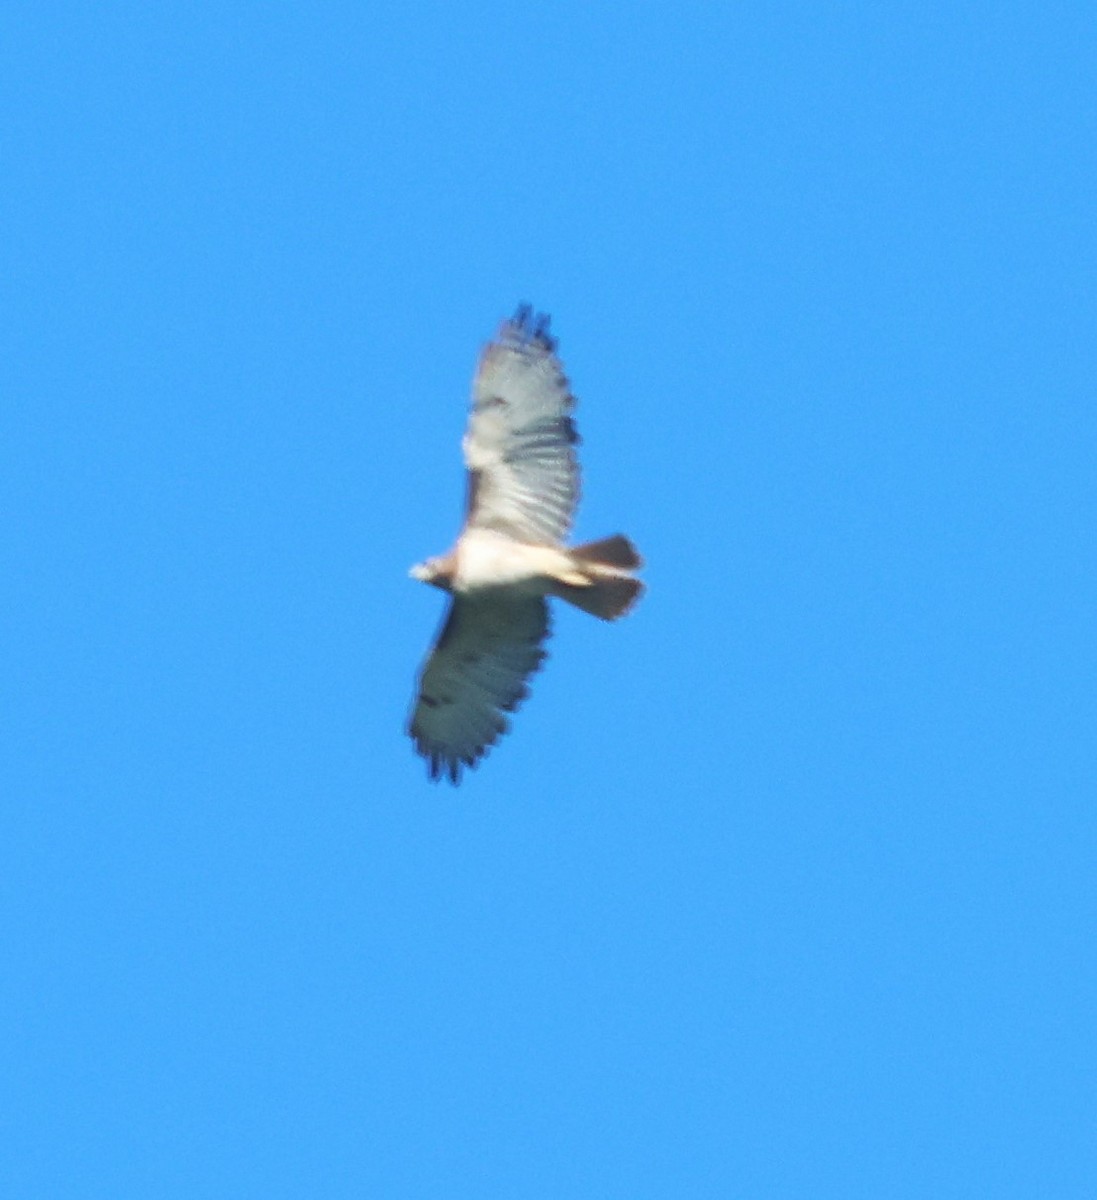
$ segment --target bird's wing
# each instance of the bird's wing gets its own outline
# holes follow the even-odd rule
[[[408,731],[419,754],[426,758],[431,779],[447,776],[456,785],[463,766],[473,767],[493,743],[510,728],[504,713],[515,710],[527,695],[526,680],[538,669],[546,654],[541,645],[549,635],[548,607],[544,598],[524,595],[506,587],[466,596],[454,595],[440,635],[423,667]]]
[[[579,469],[575,448],[579,440],[571,415],[575,402],[556,353],[556,341],[548,333],[548,319],[524,307],[510,320],[503,323],[495,340],[483,351],[473,385],[471,412],[462,447],[469,472],[467,526],[495,530],[524,542],[552,544],[561,543],[570,528],[579,493]]]

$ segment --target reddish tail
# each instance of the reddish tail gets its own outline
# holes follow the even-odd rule
[[[581,584],[557,582],[553,589],[554,594],[584,611],[604,620],[615,620],[629,611],[643,593],[644,585],[629,573],[642,565],[642,559],[629,539],[623,535],[614,536],[577,546],[569,552],[579,575],[585,577],[586,582]]]
[[[553,587],[553,594],[592,615],[608,621],[618,619],[630,610],[642,594],[644,586],[639,580],[627,576],[613,577],[606,576],[592,581],[589,585],[579,586],[557,583]]]
[[[605,566],[627,570],[638,570],[643,564],[641,557],[635,547],[626,536],[619,534],[573,547],[570,552],[573,558],[582,565],[588,564]]]

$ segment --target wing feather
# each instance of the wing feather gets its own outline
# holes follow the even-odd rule
[[[570,528],[579,494],[579,469],[575,448],[580,440],[571,416],[575,403],[556,351],[556,342],[548,332],[548,318],[523,307],[501,326],[496,339],[484,350],[473,385],[472,405],[463,447],[469,474],[467,526],[499,531],[524,542],[560,544]]]
[[[548,606],[543,598],[515,593],[511,588],[453,597],[440,635],[421,672],[417,699],[408,725],[418,753],[426,759],[432,780],[445,776],[457,784],[463,766],[472,767],[510,727],[504,713],[515,710],[528,694],[526,682],[546,657],[542,646],[549,633]]]

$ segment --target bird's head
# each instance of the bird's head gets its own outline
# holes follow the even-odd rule
[[[451,583],[452,573],[448,559],[433,557],[411,567],[409,574],[413,579],[436,586],[445,590],[449,590]]]

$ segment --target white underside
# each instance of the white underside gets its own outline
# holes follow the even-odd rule
[[[546,594],[550,579],[566,577],[575,570],[569,554],[562,548],[524,544],[494,531],[468,529],[458,542],[456,570],[453,582],[454,591],[469,592],[483,588],[527,584],[530,594]]]

